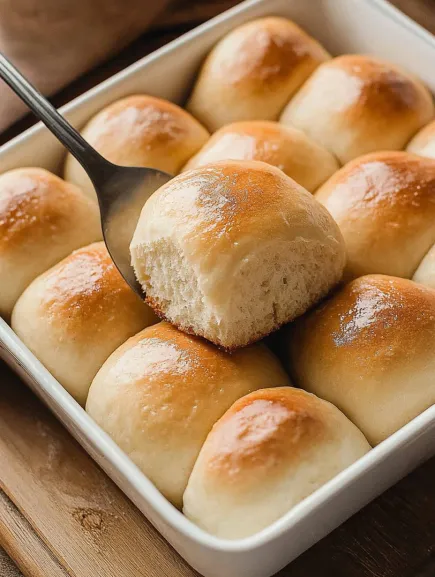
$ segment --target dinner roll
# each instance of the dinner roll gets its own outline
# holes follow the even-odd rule
[[[228,123],[241,120],[275,120],[287,102],[318,65],[330,57],[321,45],[290,20],[279,17],[266,17],[246,23],[233,30],[222,39],[209,54],[201,68],[199,75],[188,102],[187,107],[210,131],[214,131]]]
[[[302,313],[324,295],[340,280],[345,262],[344,244],[338,228],[329,213],[304,189],[278,169],[262,162],[246,161],[224,161],[182,173],[150,196],[143,209],[131,245],[132,262],[138,279],[144,289],[149,304],[156,312],[186,332],[199,335],[229,350],[244,346],[261,338]]]
[[[151,310],[139,299],[122,278],[109,256],[104,244],[101,242],[79,249],[33,281],[18,300],[12,313],[12,328],[24,343],[79,403],[84,404],[91,381],[102,364],[113,351],[130,336],[157,320]]]
[[[433,245],[422,260],[419,265],[412,278],[414,281],[430,287],[435,289],[435,245]]]
[[[370,447],[364,436],[335,406],[304,391],[289,387],[258,390],[236,401],[214,426],[204,443],[189,480],[183,499],[183,511],[186,516],[210,533],[224,539],[245,538],[263,529],[286,513],[294,506],[369,451]]]
[[[410,278],[427,251],[435,243],[435,162],[406,152],[393,151],[373,153],[354,160],[333,175],[318,191],[315,196],[328,210],[338,224],[345,240],[348,255],[346,273],[348,279],[370,273],[381,273]]]
[[[90,388],[86,410],[101,428],[105,430],[122,449],[174,505],[181,507],[183,493],[195,461],[209,430],[237,398],[265,386],[280,386],[289,384],[288,377],[273,354],[262,344],[253,346],[229,355],[203,340],[182,333],[168,323],[163,322],[146,329],[131,338],[114,352],[99,371]]]
[[[395,150],[402,149],[415,132],[430,120],[434,113],[432,97],[427,89],[419,80],[392,64],[370,56],[356,55],[345,55],[333,59],[321,65],[313,74],[284,110],[281,117],[281,122],[301,129],[336,155],[343,164],[360,155],[379,150]]]
[[[300,130],[271,121],[245,121],[228,125],[215,132],[195,156],[190,159],[183,170],[193,169],[206,164],[226,159],[241,160],[256,160],[265,162],[279,168],[309,191],[313,192],[339,168],[337,160],[325,149],[309,138]]]
[[[100,239],[102,235],[97,207],[87,199],[79,189],[41,168],[19,168],[0,175],[0,315],[9,321],[14,304],[19,296],[34,278],[70,253],[74,249]]]
[[[151,167],[173,174],[177,173],[189,158],[199,150],[209,136],[208,132],[195,118],[178,106],[166,100],[145,95],[134,95],[116,101],[103,109],[88,122],[81,132],[82,136],[105,158],[115,164],[126,166]],[[95,198],[94,187],[82,167],[72,155],[68,154],[65,166],[65,179],[78,185],[93,198]]]
[[[292,373],[300,386],[335,404],[361,429],[372,445],[381,442],[435,402],[435,291],[409,280],[381,275],[367,275],[351,282],[331,299],[289,327],[287,347]]]
[[[407,151],[426,157],[435,159],[435,121],[432,121],[418,132],[410,142],[407,147]]]

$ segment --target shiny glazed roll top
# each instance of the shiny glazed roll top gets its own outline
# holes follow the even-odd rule
[[[246,23],[236,28],[221,39],[205,59],[187,104],[187,109],[212,132],[228,123],[243,120],[275,120],[287,102],[318,65],[330,57],[321,45],[290,20],[278,17],[266,17]]]
[[[335,404],[360,428],[371,444],[377,444],[399,429],[435,402],[435,291],[409,280],[381,275],[367,275],[352,281],[331,298],[289,327],[286,340],[290,368],[296,384]]]
[[[333,405],[299,389],[278,387],[256,391],[236,401],[233,405],[214,426],[202,448],[191,475],[183,499],[183,511],[185,515],[207,531],[220,538],[237,539],[249,536],[265,528],[348,466],[369,451],[370,447],[363,434]]]
[[[416,78],[393,64],[371,56],[357,55],[343,55],[322,64],[310,77],[283,111],[280,121],[300,129],[337,156],[341,163],[345,163],[361,155],[371,152],[383,150],[398,150],[404,148],[411,137],[425,124],[430,121],[434,114],[434,108],[432,96],[425,86]]]
[[[339,226],[345,240],[347,253],[346,278],[351,279],[368,273],[379,273],[411,278],[426,253],[435,242],[435,161],[404,152],[394,151],[374,153],[360,157],[350,162],[332,176],[316,193],[315,198],[326,207]]]

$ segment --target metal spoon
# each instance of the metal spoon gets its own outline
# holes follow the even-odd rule
[[[169,174],[156,169],[133,167],[124,167],[113,164],[106,160],[92,147],[81,136],[35,87],[31,85],[4,55],[0,53],[0,76],[29,107],[32,111],[74,156],[82,166],[92,181],[98,198],[104,240],[109,253],[116,266],[130,287],[143,299],[144,294],[131,265],[129,247],[142,207],[153,192],[172,178]]]

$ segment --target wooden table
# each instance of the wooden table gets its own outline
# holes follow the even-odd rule
[[[0,363],[0,577],[16,577],[22,574],[12,562],[12,558],[26,577],[136,577],[143,576],[192,577],[196,575],[158,534],[45,408],[8,368]],[[279,573],[281,577],[435,577],[435,458],[403,480]],[[235,0],[192,1],[186,0],[177,3],[154,27],[116,57],[79,79],[53,98],[54,105],[59,106],[146,54],[214,15],[235,4]],[[394,0],[397,6],[435,33],[435,0]],[[26,117],[0,136],[0,143],[5,142],[32,124],[34,119]]]

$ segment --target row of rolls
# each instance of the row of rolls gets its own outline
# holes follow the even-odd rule
[[[94,189],[75,158],[67,156],[62,179],[41,168],[20,168],[0,175],[0,313],[30,350],[174,505],[206,531],[226,539],[244,538],[264,528],[435,402],[435,125],[432,95],[418,79],[389,63],[370,56],[348,55],[332,58],[321,45],[288,19],[269,17],[243,24],[224,37],[205,59],[185,108],[153,96],[135,95],[116,101],[94,116],[82,130],[83,136],[107,159],[118,164],[154,167],[177,175],[170,183],[170,203],[181,202],[195,186],[220,191],[224,181],[232,212],[207,211],[220,221],[243,206],[237,225],[252,258],[270,277],[287,265],[288,275],[280,286],[253,277],[235,282],[219,277],[219,300],[248,304],[241,309],[247,325],[236,316],[218,339],[211,325],[193,335],[167,308],[159,321],[161,310],[141,301],[125,284],[103,244]],[[280,242],[260,252],[262,241],[280,233],[275,220],[284,213],[285,221],[303,240],[284,256]],[[303,236],[333,243],[334,256],[309,253]],[[265,314],[264,301],[273,305],[273,318],[252,338],[244,333]],[[209,285],[220,270],[220,252],[206,275]],[[184,300],[196,303],[195,288],[182,286]],[[196,315],[185,301],[179,315]],[[305,266],[304,283],[290,284]],[[199,230],[205,229],[202,214],[194,213]],[[211,249],[202,239],[195,250]],[[255,284],[261,285],[265,296],[257,296]],[[178,275],[176,263],[167,274]],[[283,325],[271,338],[260,340]],[[174,228],[186,225],[174,219]]]

